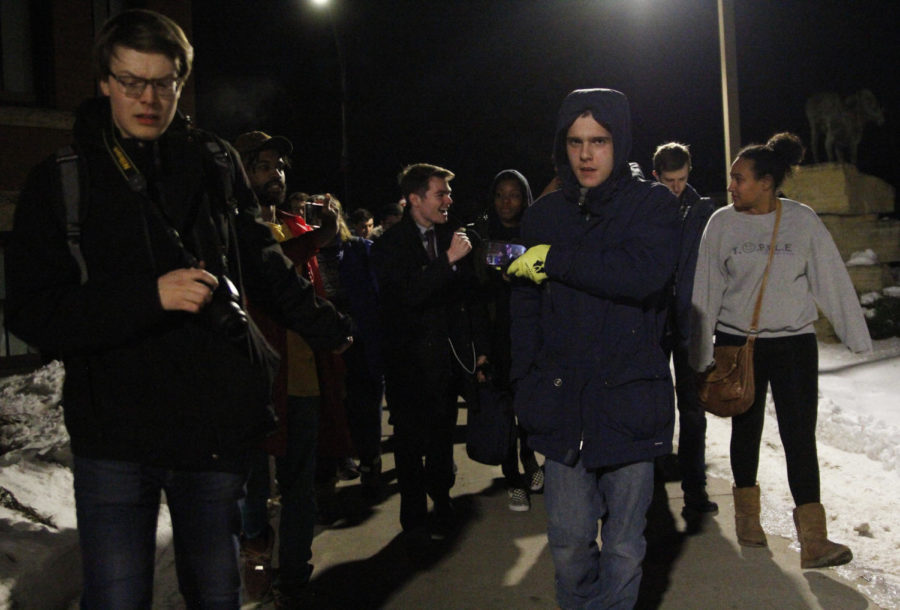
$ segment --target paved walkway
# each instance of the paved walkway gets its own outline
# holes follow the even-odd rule
[[[390,480],[387,497],[375,506],[362,501],[357,482],[340,483],[337,494],[346,515],[330,526],[318,529],[313,548],[315,608],[329,609],[551,609],[557,607],[553,588],[553,569],[545,534],[546,517],[542,495],[532,496],[532,511],[518,514],[509,510],[500,469],[472,462],[465,456],[464,435],[465,409],[461,409],[455,452],[459,471],[452,495],[464,518],[457,537],[443,542],[437,555],[425,564],[411,564],[399,535],[399,499],[388,435],[384,459],[385,477]],[[719,514],[691,527],[681,518],[682,496],[678,482],[659,483],[650,515],[647,552],[639,607],[669,609],[791,609],[814,608],[850,610],[878,608],[832,569],[801,571],[798,550],[786,539],[770,536],[768,549],[749,549],[738,545],[734,533],[730,483],[716,479],[710,481],[710,494],[720,507]]]

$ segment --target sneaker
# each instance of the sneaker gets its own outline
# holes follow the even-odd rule
[[[508,493],[509,498],[508,503],[509,509],[516,512],[525,512],[530,510],[530,501],[527,490],[521,488],[509,488]]]
[[[540,493],[543,491],[544,483],[544,472],[543,467],[540,467],[532,472],[529,477],[529,491],[533,493]]]
[[[360,477],[360,473],[357,463],[351,458],[347,457],[339,460],[337,468],[337,476],[339,480],[349,481],[350,480],[354,480]]]

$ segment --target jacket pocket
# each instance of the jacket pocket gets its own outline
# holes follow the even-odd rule
[[[545,434],[557,431],[565,426],[566,418],[566,409],[574,409],[572,401],[568,400],[569,388],[574,380],[569,370],[558,367],[545,368],[535,367],[518,382],[514,401],[514,408],[520,424],[530,433]]]

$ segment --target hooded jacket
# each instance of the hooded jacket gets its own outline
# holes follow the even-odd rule
[[[512,300],[512,380],[517,383],[515,406],[519,421],[529,432],[529,445],[551,459],[571,465],[582,459],[587,469],[648,459],[671,451],[674,414],[674,400],[667,355],[662,345],[672,276],[679,253],[680,224],[677,201],[665,186],[635,177],[627,161],[632,144],[628,101],[622,93],[610,89],[577,90],[566,97],[558,115],[553,157],[562,188],[537,200],[524,215],[521,234],[526,246],[550,244],[544,269],[549,278],[539,287],[527,282],[515,284]],[[565,144],[568,128],[586,110],[613,136],[613,168],[609,178],[595,188],[581,188],[569,163]]]
[[[493,179],[488,195],[487,207],[476,225],[476,229],[481,241],[474,253],[476,268],[480,280],[484,285],[488,316],[490,321],[491,365],[493,372],[493,381],[498,388],[505,389],[509,386],[510,352],[510,313],[511,283],[500,270],[491,267],[486,263],[487,241],[503,241],[521,244],[521,224],[511,227],[505,227],[498,217],[494,203],[494,196],[498,183],[511,178],[519,183],[523,196],[521,216],[533,204],[533,196],[527,179],[518,170],[508,169],[500,172]]]
[[[179,116],[154,143],[126,139],[120,143],[147,180],[148,188],[139,193],[130,189],[103,139],[115,137],[108,99],[90,100],[79,109],[75,127],[75,142],[83,179],[81,247],[88,269],[88,281],[81,285],[77,266],[67,248],[59,172],[52,157],[32,171],[17,207],[13,233],[6,255],[8,328],[30,344],[63,360],[67,369],[62,398],[74,455],[190,470],[238,470],[244,451],[264,433],[259,396],[251,394],[245,383],[248,359],[241,350],[210,323],[209,306],[197,314],[162,309],[157,281],[164,273],[188,266],[188,251],[212,274],[237,280],[239,268],[249,297],[282,324],[303,334],[310,343],[325,349],[340,346],[350,332],[350,321],[314,295],[313,286],[298,276],[259,217],[259,209],[234,150],[221,142],[233,165],[234,233],[229,232],[223,195],[215,190],[223,182],[204,146],[213,136],[192,128]],[[229,235],[237,236],[241,264],[236,259]]]

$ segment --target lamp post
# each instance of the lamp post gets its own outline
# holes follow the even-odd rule
[[[343,190],[342,197],[345,208],[350,202],[349,157],[349,152],[347,128],[347,106],[348,98],[346,68],[346,60],[343,47],[336,25],[336,20],[331,0],[312,0],[312,4],[327,9],[336,49],[340,72],[341,102],[341,147],[340,170],[343,181]]]
[[[734,11],[734,0],[717,0],[719,45],[723,117],[726,185],[729,181],[731,163],[740,146],[740,123],[738,93]]]

